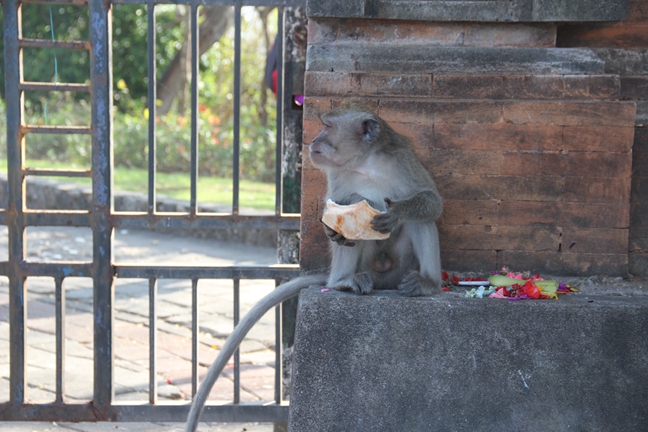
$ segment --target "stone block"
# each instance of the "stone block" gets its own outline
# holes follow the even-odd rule
[[[365,15],[365,4],[366,0],[336,0],[318,1],[308,0],[306,3],[306,13],[308,17],[361,17]]]
[[[289,429],[293,432],[328,431],[465,431],[490,430],[513,432],[641,430],[648,421],[648,339],[644,334],[648,324],[648,297],[642,290],[607,296],[602,289],[564,296],[558,301],[511,302],[491,299],[466,299],[455,293],[446,293],[430,298],[402,298],[391,292],[360,296],[311,288],[300,293]]]
[[[627,77],[623,76],[625,77],[621,77],[621,96],[628,99],[635,100],[648,100],[648,76],[633,76]],[[648,46],[648,42],[646,45]]]
[[[443,205],[444,207],[442,217],[443,223],[449,225],[497,225],[499,218],[499,210],[500,202],[497,200],[461,200],[450,197],[444,199]]]
[[[622,254],[592,254],[586,253],[582,254],[572,253],[568,251],[550,252],[507,251],[501,251],[500,262],[515,269],[526,269],[532,272],[541,272],[554,275],[582,276],[597,275],[605,275],[611,277],[628,277],[628,259],[627,252]]]
[[[554,226],[546,225],[507,227],[500,224],[499,226],[455,225],[440,225],[441,250],[496,250],[558,251],[560,243],[560,230]]]
[[[451,47],[416,44],[332,44],[310,45],[306,67],[307,71],[368,72],[401,73],[405,70],[409,73],[433,73],[456,74],[463,73],[486,74],[602,74],[604,70],[604,62],[589,49],[525,48],[493,47]]]
[[[614,229],[578,229],[568,228],[563,230],[562,235],[562,249],[569,252],[574,253],[611,254],[624,254],[628,252],[628,228]]]
[[[526,201],[558,201],[562,199],[563,189],[563,181],[562,177],[518,176],[459,175],[434,176],[442,197],[450,197],[463,200],[479,200],[492,199]],[[619,202],[621,198],[615,197]]]

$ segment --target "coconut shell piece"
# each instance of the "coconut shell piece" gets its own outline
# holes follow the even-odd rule
[[[322,221],[323,223],[349,240],[379,240],[389,238],[389,233],[383,234],[375,230],[371,226],[371,222],[375,215],[382,213],[372,207],[364,200],[358,203],[349,205],[339,205],[329,199],[326,204],[326,208],[323,214]]]

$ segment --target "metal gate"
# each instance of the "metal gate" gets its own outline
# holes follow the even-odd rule
[[[234,320],[238,319],[238,282],[243,279],[282,279],[294,276],[299,271],[296,265],[261,267],[195,267],[136,265],[115,265],[113,255],[114,229],[200,229],[209,228],[230,229],[269,228],[279,230],[299,230],[299,216],[281,214],[281,159],[283,96],[282,61],[278,61],[276,204],[273,216],[239,216],[239,184],[238,165],[240,120],[241,6],[279,6],[278,34],[283,35],[283,6],[303,6],[305,0],[120,0],[116,1],[104,0],[3,0],[7,120],[8,204],[6,210],[0,210],[0,223],[8,227],[9,242],[8,261],[0,262],[0,274],[9,279],[10,355],[10,381],[9,402],[0,405],[0,420],[92,421],[103,420],[138,421],[184,421],[189,409],[188,402],[158,404],[156,381],[156,295],[158,279],[184,279],[192,283],[192,392],[198,388],[198,281],[202,279],[233,279],[233,295]],[[204,5],[230,5],[234,7],[235,47],[234,70],[234,159],[223,163],[233,163],[233,206],[230,214],[201,214],[197,206],[198,150],[198,7]],[[148,15],[148,53],[149,167],[148,212],[115,212],[113,202],[112,36],[111,16],[113,4],[146,4]],[[155,179],[156,123],[155,7],[162,4],[183,4],[189,6],[191,37],[191,200],[188,214],[165,214],[156,211]],[[139,404],[119,404],[114,401],[113,369],[114,305],[115,282],[116,278],[135,278],[149,280],[149,403]],[[47,276],[55,280],[56,402],[44,404],[29,403],[25,398],[27,362],[25,344],[27,312],[26,277]],[[92,402],[80,404],[65,403],[65,292],[62,282],[71,276],[92,278],[93,295],[94,386]],[[21,32],[21,3],[55,3],[80,5],[89,7],[90,41],[61,42],[23,38]],[[61,134],[86,134],[90,136],[92,147],[92,165],[89,171],[38,169],[25,168],[24,157],[25,135],[38,133]],[[26,47],[86,49],[90,54],[90,85],[23,82],[22,50]],[[27,261],[26,227],[88,226],[92,232],[93,262],[72,262],[52,263]],[[63,90],[91,92],[91,125],[80,127],[36,125],[25,124],[23,91],[59,91]],[[36,210],[26,208],[26,180],[27,176],[86,176],[92,178],[92,202],[90,211]],[[287,422],[287,406],[281,393],[281,313],[276,310],[275,399],[264,403],[243,403],[238,400],[238,361],[235,365],[235,381],[232,400],[224,405],[208,404],[202,418],[206,421],[256,421]]]

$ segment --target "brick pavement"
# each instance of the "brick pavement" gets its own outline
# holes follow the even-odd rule
[[[119,263],[137,264],[210,265],[265,265],[277,262],[275,249],[176,236],[151,232],[122,230],[115,234],[115,260]],[[149,331],[148,326],[148,280],[119,280],[115,284],[114,352],[115,398],[118,402],[148,400]],[[189,400],[191,389],[191,282],[183,280],[159,280],[158,285],[158,343],[157,347],[158,395],[160,400]],[[28,278],[27,362],[28,384],[27,396],[29,400],[39,402],[53,401],[55,396],[54,281],[50,278]],[[67,278],[64,284],[66,295],[66,396],[71,403],[90,400],[92,396],[92,295],[91,280],[84,278]],[[269,313],[252,331],[241,347],[241,401],[269,401],[273,399],[274,371],[274,313]],[[200,375],[204,374],[233,326],[232,281],[200,280],[199,285],[200,342],[199,355]],[[49,262],[63,260],[91,260],[91,230],[78,228],[27,228],[28,259]],[[147,430],[179,430],[179,424],[153,424],[113,423],[107,425],[53,423],[0,423],[1,431],[46,430]],[[9,371],[8,283],[6,277],[0,277],[0,402],[8,400]],[[275,286],[273,281],[241,281],[241,311],[242,315]],[[214,400],[231,400],[233,392],[232,369],[230,365],[209,396]],[[273,425],[241,424],[227,426],[211,424],[202,430],[227,431],[270,431]],[[7,259],[7,242],[6,227],[0,227],[0,261]]]

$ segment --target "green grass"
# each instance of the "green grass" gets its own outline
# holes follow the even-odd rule
[[[275,184],[244,180],[240,182],[239,197],[240,207],[248,207],[260,210],[268,210],[273,211],[275,207]],[[198,204],[217,204],[232,205],[232,180],[225,178],[198,176]],[[156,190],[158,197],[169,197],[189,201],[190,197],[190,178],[188,173],[158,173],[156,180]],[[119,167],[114,169],[114,188],[118,190],[147,194],[148,188],[148,171],[140,169]],[[88,167],[82,167],[69,164],[40,160],[27,160],[27,168],[70,169],[85,169]],[[90,186],[91,178],[61,177],[47,177],[51,180]],[[0,159],[1,172],[6,172],[7,159]]]

